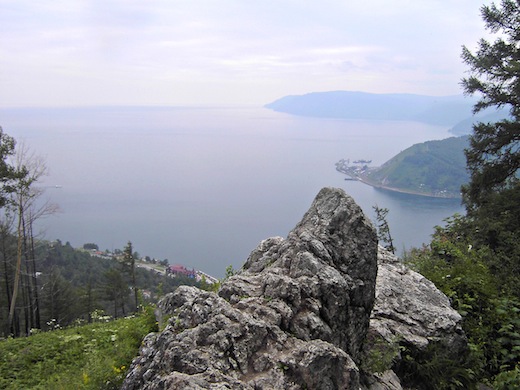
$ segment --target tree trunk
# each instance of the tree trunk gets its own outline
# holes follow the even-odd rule
[[[10,329],[13,327],[13,322],[14,314],[16,306],[16,302],[18,294],[18,290],[20,279],[20,275],[22,259],[22,231],[21,233],[22,225],[22,219],[23,209],[21,204],[19,205],[18,226],[18,232],[17,255],[17,259],[15,271],[15,277],[12,296],[8,318],[8,325]]]
[[[38,287],[38,281],[36,273],[36,263],[35,256],[36,258],[34,243],[34,238],[32,228],[32,221],[30,221],[29,226],[29,234],[30,250],[31,268],[30,273],[32,281],[33,289],[34,314],[34,327],[41,330],[41,322],[40,309]]]
[[[90,274],[89,275],[87,289],[87,322],[90,323],[92,322],[93,301],[92,290],[92,278]]]
[[[117,297],[115,297],[114,300],[114,318],[116,319],[118,318],[117,311]]]
[[[9,278],[10,273],[9,270],[5,244],[5,236],[2,241],[3,253],[4,274],[4,278],[5,286],[6,290],[7,304],[10,305],[11,299],[10,283]],[[9,328],[10,324],[9,323],[7,324],[8,328],[6,330],[8,335],[12,332]]]
[[[135,259],[132,259],[132,282],[134,293],[135,301],[136,313],[138,310],[138,290],[136,285],[135,266]]]
[[[34,326],[34,313],[33,290],[30,269],[30,264],[28,255],[27,234],[27,228],[26,224],[25,215],[22,215],[22,249],[24,261],[25,271],[23,277],[23,283],[25,287],[24,302],[24,310],[26,314],[26,333],[29,334],[30,329]]]

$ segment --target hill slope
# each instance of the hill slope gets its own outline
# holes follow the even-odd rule
[[[379,168],[372,168],[354,166],[346,167],[341,161],[337,169],[370,185],[391,190],[429,196],[455,198],[460,196],[460,186],[467,182],[469,178],[466,168],[464,149],[468,147],[468,136],[450,138],[439,141],[429,141],[411,146],[389,160]]]

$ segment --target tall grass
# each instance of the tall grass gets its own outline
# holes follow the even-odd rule
[[[145,335],[157,329],[152,307],[146,307],[137,316],[105,322],[101,322],[65,329],[60,329],[43,333],[38,333],[25,338],[11,339],[0,341],[0,389],[65,389],[118,389],[121,385],[127,370],[133,358],[137,355],[141,342]]]

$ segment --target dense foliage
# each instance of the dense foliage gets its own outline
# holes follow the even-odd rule
[[[97,316],[92,324],[34,334],[30,337],[11,339],[0,341],[0,389],[119,389],[132,359],[136,356],[142,340],[147,333],[158,330],[152,307],[146,307],[137,316],[111,321],[106,317]]]
[[[428,278],[450,298],[453,306],[463,317],[463,327],[469,341],[472,353],[472,371],[479,380],[491,382],[500,374],[514,373],[520,360],[520,301],[517,296],[509,294],[510,290],[488,265],[493,257],[493,251],[487,246],[473,246],[472,229],[466,218],[461,216],[456,216],[449,220],[447,226],[443,228],[438,227],[429,246],[411,250],[404,258],[414,268]],[[520,386],[520,377],[517,377],[518,382]]]
[[[510,118],[492,123],[480,123],[476,125],[470,139],[470,147],[466,152],[468,169],[471,175],[468,185],[463,188],[464,198],[468,216],[474,226],[475,232],[472,237],[478,245],[487,245],[493,252],[494,259],[488,262],[492,272],[502,278],[515,296],[520,297],[520,244],[517,236],[520,231],[520,70],[520,2],[511,0],[502,0],[500,7],[494,4],[482,7],[482,15],[487,29],[498,37],[491,43],[482,39],[475,54],[465,47],[461,58],[470,66],[470,76],[464,79],[462,84],[467,95],[477,93],[480,99],[475,106],[475,113],[490,107],[507,108],[510,112]]]
[[[0,207],[3,207],[8,201],[8,197],[11,191],[11,185],[13,180],[15,176],[14,167],[8,163],[7,159],[15,154],[15,140],[11,137],[2,131],[4,130],[0,126]]]
[[[517,187],[519,183],[520,153],[520,45],[520,6],[518,1],[502,0],[500,8],[494,4],[482,7],[482,15],[487,29],[498,36],[493,43],[480,39],[478,51],[474,54],[464,46],[462,57],[470,69],[470,76],[461,82],[466,94],[477,94],[480,98],[474,108],[475,113],[490,107],[504,108],[509,109],[511,117],[494,123],[480,123],[476,125],[470,139],[471,147],[466,151],[468,167],[471,174],[471,180],[464,190],[466,203],[470,212],[477,208],[486,207],[490,196],[495,197],[497,192]]]
[[[479,230],[478,238],[481,243],[489,245],[497,254],[499,264],[493,264],[494,268],[503,268],[501,262],[508,261],[508,272],[514,272],[513,278],[517,279],[520,275],[518,258],[511,257],[512,252],[518,254],[516,238],[519,230],[520,200],[520,179],[519,175],[520,161],[520,68],[520,6],[517,1],[503,0],[500,8],[494,4],[482,8],[482,14],[488,31],[498,34],[493,44],[483,39],[479,43],[478,51],[474,54],[465,47],[463,51],[463,61],[470,66],[471,75],[462,82],[466,94],[478,93],[481,98],[475,107],[475,113],[490,106],[509,109],[511,118],[493,123],[479,123],[474,128],[474,132],[470,139],[470,147],[466,153],[471,179],[469,183],[463,190],[469,217],[473,218]]]

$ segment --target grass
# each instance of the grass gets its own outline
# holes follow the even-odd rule
[[[137,354],[143,338],[149,332],[157,330],[153,308],[145,308],[138,316],[107,322],[101,322],[70,328],[38,333],[29,337],[0,341],[0,389],[105,389],[119,389],[132,360]]]

